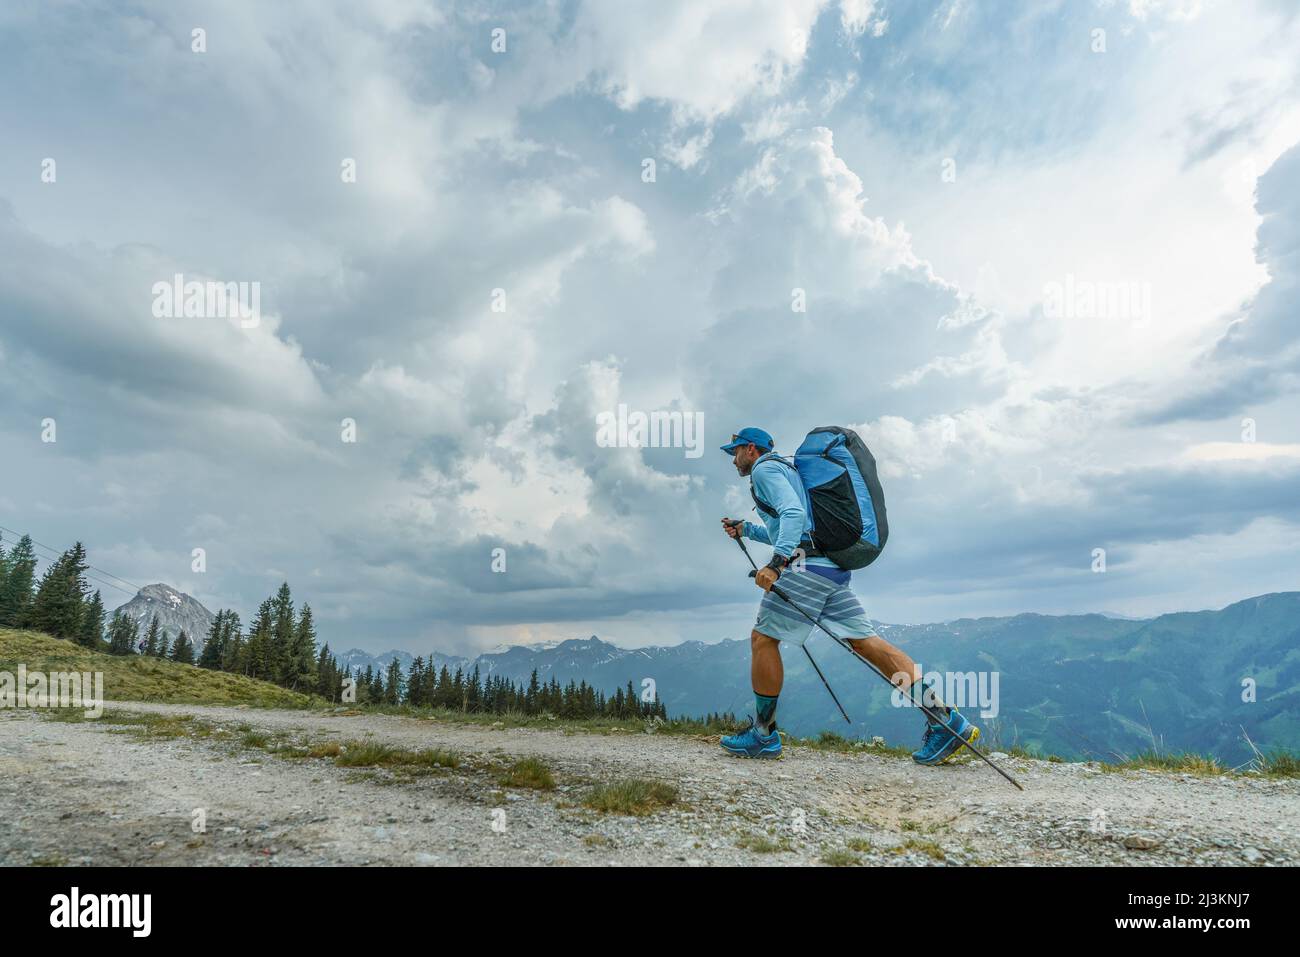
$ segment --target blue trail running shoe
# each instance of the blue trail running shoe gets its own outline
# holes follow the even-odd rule
[[[781,758],[782,748],[779,731],[775,729],[768,735],[762,734],[751,720],[748,726],[735,734],[721,737],[720,745],[731,754],[749,758],[772,759]]]
[[[942,724],[927,720],[925,734],[921,747],[912,754],[914,762],[925,765],[938,765],[947,761],[961,746],[960,742],[952,735],[945,731]],[[954,708],[951,708],[946,725],[968,743],[973,743],[978,739],[980,732],[979,728],[969,721]]]

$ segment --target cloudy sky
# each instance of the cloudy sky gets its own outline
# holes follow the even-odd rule
[[[747,490],[716,446],[745,424],[767,428],[786,452],[814,425],[855,427],[880,459],[892,533],[884,557],[854,581],[873,618],[908,623],[1023,611],[1143,614],[1211,607],[1300,584],[1300,16],[1289,2],[914,3],[848,0],[493,3],[15,2],[0,10],[0,524],[59,548],[84,540],[94,566],[136,584],[162,581],[246,616],[284,579],[315,609],[322,636],[336,647],[464,650],[594,633],[627,646],[746,636],[757,594],[717,517],[751,515]],[[702,416],[704,449],[612,447],[597,441],[597,416],[619,406]],[[158,316],[157,282],[257,282],[261,307],[256,325],[226,315]]]

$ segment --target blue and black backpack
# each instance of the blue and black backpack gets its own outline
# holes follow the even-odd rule
[[[878,557],[887,542],[888,528],[885,504],[874,457],[859,436],[853,430],[832,426],[813,429],[796,451],[793,463],[774,455],[772,459],[794,470],[808,497],[811,509],[811,540],[800,544],[807,557],[826,557],[842,569],[851,570],[867,567]],[[753,495],[756,506],[766,514],[775,516],[776,512]]]

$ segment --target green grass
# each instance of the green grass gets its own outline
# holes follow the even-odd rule
[[[1119,762],[1108,762],[1101,765],[1103,771],[1112,772],[1140,769],[1192,774],[1205,777],[1230,776],[1242,773],[1258,773],[1267,777],[1284,778],[1300,778],[1300,758],[1288,751],[1280,750],[1267,754],[1261,754],[1238,771],[1226,767],[1214,757],[1195,753],[1172,753],[1142,752]]]
[[[65,723],[82,723],[89,720],[95,720],[86,717],[84,709],[70,708],[59,708],[57,709],[51,709],[47,714],[48,720]]]
[[[1265,756],[1257,762],[1259,770],[1264,776],[1291,778],[1300,777],[1300,758],[1293,754],[1286,752],[1276,752]]]
[[[864,862],[862,857],[850,851],[841,849],[823,849],[820,858],[821,862],[829,866],[836,867],[859,866]]]
[[[463,760],[458,753],[443,749],[408,750],[369,740],[337,741],[291,744],[284,733],[267,733],[242,723],[231,732],[220,732],[210,724],[188,715],[171,715],[110,710],[105,712],[101,720],[108,725],[121,726],[119,732],[150,738],[233,736],[237,747],[262,751],[288,759],[331,759],[337,766],[345,768],[384,768],[416,772],[441,768],[457,769]]]
[[[913,851],[922,853],[937,861],[942,861],[946,859],[946,855],[940,846],[933,842],[909,838],[900,845],[891,850],[896,854],[901,854]]]
[[[788,839],[784,838],[778,841],[766,835],[756,834],[746,834],[740,836],[735,843],[738,848],[761,854],[766,854],[791,851],[792,848]]]
[[[547,765],[539,759],[530,757],[518,760],[501,774],[498,781],[502,786],[540,790],[553,790],[556,785],[554,775]]]
[[[334,758],[334,762],[338,767],[357,768],[379,767],[436,768],[458,768],[462,760],[457,753],[442,749],[431,749],[411,750],[397,748],[380,742],[355,740],[342,743],[339,752]]]
[[[1180,773],[1188,773],[1200,776],[1217,776],[1227,774],[1228,770],[1213,757],[1191,753],[1163,754],[1152,752],[1140,752],[1132,757],[1119,762],[1103,764],[1103,770],[1112,772],[1138,769],[1159,770]]]
[[[310,745],[307,750],[306,756],[310,758],[338,758],[342,753],[342,745],[338,742],[332,741]]]
[[[676,804],[679,800],[679,790],[673,785],[642,779],[628,779],[594,787],[583,798],[583,805],[598,811],[634,816],[645,816]]]
[[[190,704],[245,705],[254,707],[299,709],[324,704],[323,699],[309,697],[263,681],[144,656],[113,656],[38,632],[0,628],[0,671],[16,672],[18,664],[24,664],[29,671],[60,672],[102,672],[104,697],[111,701],[143,701]],[[50,710],[56,715],[66,709]]]
[[[175,738],[193,736],[198,728],[206,724],[196,720],[193,716],[183,714],[179,715],[146,713],[133,713],[116,710],[106,710],[99,720],[106,724],[118,726],[119,733],[124,733],[146,738]],[[209,727],[206,732],[211,733]]]

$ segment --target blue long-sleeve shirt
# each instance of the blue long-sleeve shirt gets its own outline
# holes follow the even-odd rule
[[[806,541],[812,525],[807,494],[793,469],[775,460],[772,452],[757,459],[750,475],[753,490],[759,499],[777,514],[772,516],[760,510],[761,525],[746,521],[744,527],[744,536],[754,541],[771,546],[776,553],[789,558],[802,541]],[[832,569],[839,573],[831,577],[848,581],[849,573],[841,570],[829,559],[818,557],[808,557],[805,563],[808,568]]]

